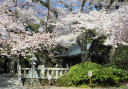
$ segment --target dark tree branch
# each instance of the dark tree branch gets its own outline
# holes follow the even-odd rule
[[[36,3],[39,2],[44,6],[47,8],[49,8],[50,11],[54,14],[57,19],[58,17],[58,10],[57,12],[56,8],[55,8],[50,5],[52,4],[48,2],[48,0],[45,1],[47,2],[45,2],[41,0],[31,0]]]
[[[111,6],[116,0],[111,0],[110,4],[108,4],[110,5],[105,8],[108,9],[111,7]]]
[[[50,3],[49,5],[49,0],[48,1],[48,12],[46,25],[46,34],[48,32],[48,28],[47,25],[49,18],[49,7]]]
[[[62,0],[59,1],[65,6],[65,7],[69,9],[69,11],[72,11],[72,7],[70,7]]]
[[[83,12],[83,10],[86,0],[83,0],[81,7],[81,10],[79,11]]]

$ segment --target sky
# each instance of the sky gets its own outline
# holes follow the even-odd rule
[[[39,6],[35,8],[39,13],[38,15],[37,13],[37,16],[42,18],[43,17],[47,17],[45,16],[47,15],[42,12],[45,11],[49,10],[42,5],[40,3]],[[53,7],[60,8],[64,8],[66,7],[62,4],[59,4],[59,3],[53,0],[51,0],[51,4]],[[75,1],[76,6],[73,7],[73,10],[77,10],[81,5],[81,3],[76,3]],[[84,13],[87,13],[88,9],[88,7],[89,3],[86,3],[85,6],[87,8],[84,9]],[[70,5],[70,3],[66,2],[70,0],[62,0],[69,5]],[[25,3],[25,0],[24,0],[19,1]],[[73,13],[78,13],[80,11],[77,11]],[[3,35],[3,37],[7,36],[8,35]],[[46,2],[46,0],[41,0],[44,1]],[[4,1],[2,0],[0,0],[0,1]],[[92,8],[95,9],[95,7]],[[68,10],[69,9],[65,10],[68,11]],[[3,31],[2,29],[1,32]],[[16,0],[18,1],[20,0]],[[6,33],[6,32],[5,31],[5,33]]]

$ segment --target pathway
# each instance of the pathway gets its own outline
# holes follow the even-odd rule
[[[0,74],[0,89],[28,89],[26,87],[20,86],[19,87],[19,82],[17,78],[11,77],[6,74]]]

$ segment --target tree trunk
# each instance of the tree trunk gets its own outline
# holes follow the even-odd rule
[[[111,47],[113,48],[110,50],[110,58],[109,58],[111,66],[113,64],[113,60],[115,53],[116,48],[115,47]]]
[[[79,45],[81,49],[81,58],[82,62],[88,61],[87,60],[88,56],[87,58],[88,54],[87,56],[87,42],[88,32],[85,32],[83,33],[78,37],[77,42]]]
[[[92,42],[90,47],[88,51],[89,52],[88,55],[88,60],[91,61],[92,60],[91,57],[95,51],[95,48],[98,42],[99,42],[99,37],[98,39],[94,39]]]

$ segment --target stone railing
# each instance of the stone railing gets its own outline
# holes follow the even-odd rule
[[[64,74],[67,74],[68,73],[70,68],[47,68],[43,65],[39,65],[37,69],[36,67],[35,69],[37,72],[40,79],[47,79],[49,74],[50,76],[51,74],[52,79],[56,79]],[[27,75],[29,70],[31,69],[29,68],[22,68],[21,70],[21,74],[22,78],[26,78]]]
[[[26,78],[28,73],[31,68],[21,68],[21,76],[22,78]],[[41,70],[37,68],[35,69],[38,73],[39,76]]]

